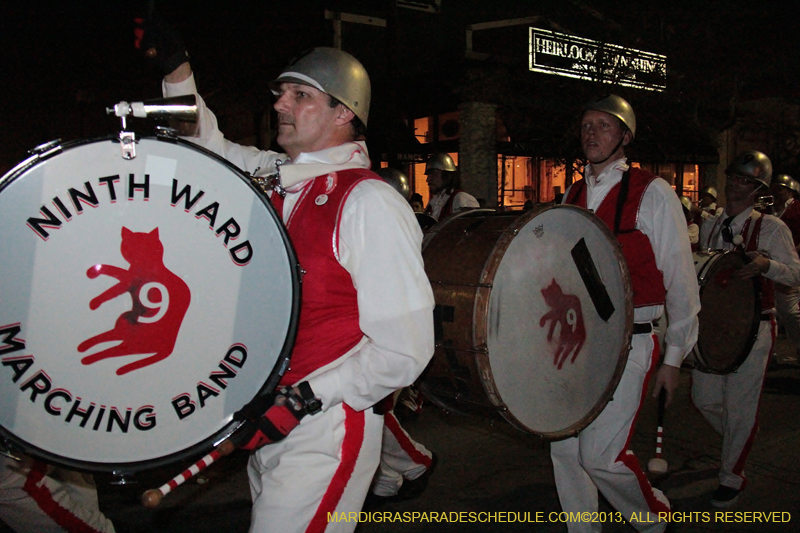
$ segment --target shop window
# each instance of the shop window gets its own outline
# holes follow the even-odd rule
[[[455,111],[427,117],[418,118],[414,120],[415,136],[419,142],[423,144],[441,141],[460,139],[460,112]]]
[[[544,203],[552,201],[565,190],[566,172],[564,165],[556,160],[535,158],[520,156],[509,156],[499,155],[498,160],[498,205],[505,208],[522,208],[527,200],[533,203]]]

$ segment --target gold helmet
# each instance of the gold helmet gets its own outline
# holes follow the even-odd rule
[[[425,175],[429,174],[431,170],[438,170],[452,172],[456,171],[457,168],[451,156],[442,152],[432,153],[426,164]]]
[[[635,138],[636,130],[636,119],[634,111],[628,102],[624,99],[616,95],[611,94],[607,94],[591,99],[584,107],[582,111],[595,110],[607,113],[619,119],[628,129],[631,133],[632,138]]]
[[[770,160],[764,153],[753,150],[749,150],[741,153],[729,164],[725,171],[725,175],[735,175],[744,177],[749,181],[756,182],[769,188],[772,175],[772,165]]]
[[[800,195],[800,184],[794,179],[790,176],[786,174],[778,174],[773,178],[772,183],[776,185],[782,186],[787,188],[794,192],[795,194]]]
[[[410,183],[408,177],[402,172],[396,169],[389,167],[377,169],[376,173],[385,181],[390,185],[407,200],[409,200],[411,193]]]

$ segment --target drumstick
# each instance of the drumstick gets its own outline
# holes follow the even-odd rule
[[[142,504],[148,508],[153,508],[157,507],[164,496],[212,464],[221,457],[228,455],[236,449],[236,445],[228,438],[221,443],[212,451],[180,474],[164,485],[157,489],[151,489],[144,492],[141,497]]]
[[[656,453],[655,457],[650,459],[648,463],[648,469],[651,473],[662,474],[666,473],[668,470],[668,464],[666,460],[662,458],[663,426],[666,398],[666,389],[661,389],[658,399],[658,423],[656,445]]]

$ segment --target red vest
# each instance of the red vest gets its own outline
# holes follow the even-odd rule
[[[636,168],[632,168],[628,171],[629,179],[627,194],[619,214],[619,227],[615,228],[617,221],[617,203],[623,181],[613,187],[599,206],[595,213],[614,233],[620,244],[630,273],[632,283],[634,306],[641,307],[664,304],[666,295],[662,272],[658,269],[651,243],[646,235],[635,228],[643,195],[647,187],[657,177],[650,173]],[[569,192],[566,203],[580,206],[585,208],[587,204],[585,179],[574,183]]]
[[[789,228],[792,234],[795,247],[800,243],[800,200],[795,199],[783,213],[780,218]]]
[[[296,383],[315,370],[332,362],[354,347],[364,337],[359,325],[357,294],[350,275],[340,264],[334,254],[334,246],[338,251],[340,215],[346,200],[353,188],[364,179],[378,179],[377,175],[367,170],[353,169],[316,177],[303,191],[286,224],[290,238],[303,271],[302,282],[301,308],[297,336],[291,356],[290,367],[280,382],[281,386]],[[284,199],[274,193],[271,199],[279,215],[282,216]]]

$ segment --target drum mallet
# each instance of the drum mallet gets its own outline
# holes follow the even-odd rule
[[[170,481],[157,489],[151,489],[144,492],[141,497],[142,504],[148,508],[156,508],[160,503],[163,497],[174,489],[190,479],[222,457],[228,455],[238,448],[230,439],[226,439],[218,445],[215,449]]]
[[[658,402],[658,423],[656,445],[656,453],[655,457],[651,458],[648,463],[648,471],[655,474],[665,474],[668,470],[668,464],[666,460],[662,458],[663,427],[666,399],[666,392],[663,388],[659,393]]]

